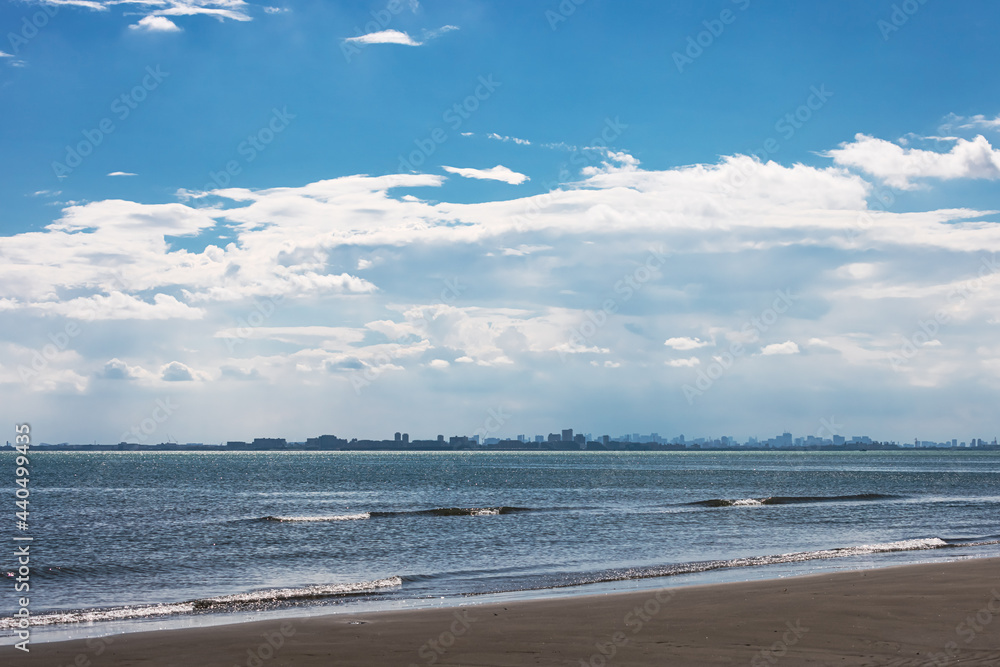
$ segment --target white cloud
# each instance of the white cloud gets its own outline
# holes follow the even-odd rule
[[[105,364],[100,375],[105,379],[120,380],[130,380],[148,377],[149,373],[140,367],[134,367],[117,358],[113,358]]]
[[[177,361],[173,361],[164,365],[160,370],[160,377],[163,381],[174,382],[186,382],[206,379],[207,375],[194,370],[185,364]]]
[[[682,337],[668,338],[664,343],[664,345],[680,351],[684,351],[701,348],[713,344],[707,341],[702,341],[698,338]]]
[[[429,41],[449,32],[459,30],[459,27],[452,25],[445,25],[437,29],[428,31],[424,31],[424,37],[425,41]]]
[[[287,7],[265,6],[263,8],[266,14],[275,14],[286,13],[290,11]]]
[[[504,142],[512,142],[521,145],[531,145],[531,142],[528,140],[506,135],[500,135],[496,133],[490,133],[486,135],[487,138]],[[469,136],[473,133],[463,133],[463,135]]]
[[[585,176],[592,176],[600,174],[605,174],[625,172],[636,172],[640,163],[638,159],[623,151],[617,152],[612,150],[596,147],[589,147],[585,150],[590,150],[603,152],[606,158],[602,161],[600,166],[586,166],[580,172]]]
[[[792,341],[785,341],[787,342],[771,344],[763,347],[760,354],[764,356],[779,355],[787,355],[798,354],[800,351],[798,345]]]
[[[514,248],[502,248],[502,254],[506,256],[524,256],[547,250],[553,249],[553,247],[549,245],[538,245],[522,244]]]
[[[901,189],[915,189],[913,179],[934,178],[945,180],[960,179],[983,179],[994,180],[1000,178],[1000,150],[995,150],[987,139],[980,134],[972,140],[957,138],[951,150],[945,153],[902,147],[890,142],[858,133],[853,142],[842,143],[839,148],[826,152],[837,164],[856,168],[884,180],[888,185]]]
[[[424,43],[416,41],[405,32],[391,29],[343,39],[345,43],[370,44],[395,44],[411,46],[419,46]]]
[[[1000,114],[991,119],[982,114],[975,115],[970,117],[965,117],[954,114],[950,114],[940,128],[947,132],[955,130],[1000,130]]]
[[[447,166],[441,166],[445,171],[459,175],[466,178],[486,180],[495,180],[507,183],[513,185],[517,185],[529,180],[529,177],[523,174],[515,172],[501,165],[496,166],[488,169],[460,168]]]
[[[11,54],[9,54],[3,51],[0,51],[0,58],[10,58],[15,57]]]
[[[319,395],[346,397],[323,416],[344,424],[344,432],[362,435],[370,416],[412,391],[428,404],[454,404],[456,417],[476,427],[484,405],[519,391],[510,408],[522,419],[566,419],[570,410],[607,400],[631,420],[650,394],[676,415],[688,408],[680,388],[713,362],[700,348],[722,355],[736,339],[756,344],[752,321],[766,322],[766,339],[736,357],[725,378],[700,397],[697,411],[729,431],[738,418],[756,417],[761,391],[783,370],[762,355],[803,351],[794,361],[818,386],[847,387],[870,396],[916,385],[921,376],[972,403],[995,401],[1000,381],[981,361],[1000,358],[994,339],[1000,304],[1000,269],[992,258],[1000,249],[1000,230],[995,213],[965,209],[869,212],[870,182],[841,167],[785,166],[738,155],[710,164],[659,170],[604,170],[537,195],[461,204],[427,194],[446,180],[445,174],[354,176],[258,190],[230,188],[163,205],[111,199],[65,206],[44,229],[0,237],[0,383],[20,382],[15,369],[30,363],[50,332],[58,338],[68,322],[83,332],[26,387],[25,395],[83,395],[90,412],[72,415],[95,429],[111,415],[110,376],[149,374],[129,384],[138,401],[163,390],[164,375],[200,381],[176,381],[170,389],[189,398],[175,428],[204,428],[206,414],[236,415],[242,405],[269,399],[305,432],[325,427],[311,411]],[[892,371],[887,357],[942,308],[950,319],[932,338],[942,345],[918,345],[905,373]],[[798,300],[772,320],[775,290],[788,288]],[[249,429],[266,427],[273,413],[249,416]],[[579,389],[580,404],[562,404],[566,385]],[[376,378],[357,395],[350,382],[359,376]],[[421,425],[421,412],[403,407],[400,415]],[[224,393],[205,391],[201,383],[226,382]],[[803,397],[778,388],[783,400]],[[192,431],[191,439],[217,437]]]
[[[170,20],[162,16],[156,15],[144,16],[137,24],[129,26],[133,30],[148,32],[180,32],[183,30]]]
[[[141,29],[174,30],[170,28],[148,28],[142,22],[151,17],[174,16],[190,16],[201,15],[210,16],[221,21],[227,19],[238,21],[250,21],[251,17],[245,12],[249,5],[243,0],[35,0],[41,4],[80,7],[97,11],[107,11],[112,7],[123,6],[127,8],[134,5],[140,7],[143,13],[149,12],[138,24]],[[166,26],[161,22],[155,22],[154,25]],[[124,13],[135,13],[130,9],[126,9]]]
[[[107,174],[108,176],[115,177],[119,177],[136,176],[136,173],[119,171],[115,171]]]

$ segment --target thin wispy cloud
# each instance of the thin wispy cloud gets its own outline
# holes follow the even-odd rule
[[[137,176],[136,173],[120,171],[115,171],[107,174],[108,176],[115,177],[122,177]]]
[[[374,44],[393,44],[409,46],[423,46],[428,42],[448,32],[460,29],[455,26],[447,25],[436,30],[424,31],[422,41],[416,40],[406,32],[393,29],[389,29],[343,39],[344,43],[369,45]]]
[[[490,133],[485,136],[489,139],[505,142],[512,142],[521,145],[531,145],[531,142],[528,140],[506,135],[501,135],[497,133]]]
[[[942,131],[963,130],[1000,130],[1000,114],[993,118],[989,118],[982,114],[966,117],[954,114],[950,114],[941,126]]]
[[[450,25],[446,25],[434,30],[424,31],[423,35],[424,41],[429,41],[437,38],[449,32],[460,30],[458,26]]]
[[[228,19],[243,22],[251,21],[248,11],[250,5],[243,0],[32,0],[37,4],[78,7],[103,12],[121,6],[128,13],[135,13],[135,8],[147,15],[143,18],[170,16],[208,16],[221,21]],[[147,30],[158,30],[156,28],[143,28]],[[162,31],[167,31],[162,28],[157,28]],[[142,20],[138,23],[142,26]]]
[[[393,44],[411,46],[419,46],[424,43],[415,40],[405,32],[391,29],[381,31],[344,39],[344,43],[362,44],[366,45],[377,44]]]
[[[483,180],[494,180],[516,185],[523,183],[530,178],[524,174],[515,172],[504,166],[499,165],[487,169],[465,168],[460,168],[448,166],[441,166],[446,171],[467,178]]]

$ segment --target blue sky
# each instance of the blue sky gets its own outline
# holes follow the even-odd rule
[[[656,432],[666,435],[814,434],[835,423],[842,433],[897,439],[994,437],[1000,379],[997,181],[1000,177],[999,12],[990,2],[602,2],[316,2],[21,0],[0,3],[0,286],[0,392],[13,420],[30,420],[45,441],[216,441],[272,434],[298,439],[321,433],[355,436],[543,433],[569,426],[595,433]]]

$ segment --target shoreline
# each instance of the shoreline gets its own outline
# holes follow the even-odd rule
[[[8,666],[93,664],[297,666],[341,664],[388,665],[520,665],[524,664],[619,665],[689,664],[706,665],[836,664],[904,667],[941,664],[1000,665],[1000,590],[1000,558],[992,557],[937,563],[914,564],[730,583],[702,584],[625,592],[394,611],[354,612],[284,618],[172,630],[154,630],[87,639],[31,644],[29,654],[9,646],[0,647],[0,659]]]

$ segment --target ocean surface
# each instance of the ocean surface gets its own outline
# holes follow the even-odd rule
[[[751,579],[1000,554],[1000,452],[726,452],[602,453],[136,452],[63,453],[33,451],[29,531],[17,531],[11,509],[2,529],[9,546],[14,536],[32,536],[30,593],[34,641],[274,616],[463,603],[510,597],[533,597]],[[0,635],[13,644],[11,613],[16,610],[14,547],[7,546],[0,566],[7,590],[0,598]],[[13,481],[13,454],[4,452],[0,462]],[[13,506],[14,486],[5,484]]]

